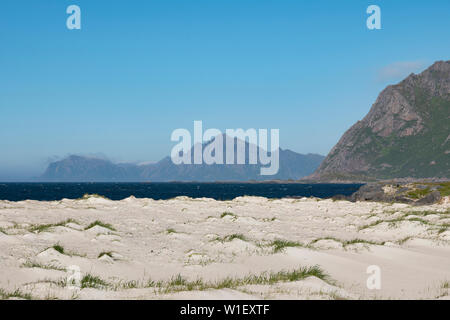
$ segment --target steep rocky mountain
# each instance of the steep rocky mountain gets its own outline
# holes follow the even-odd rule
[[[284,180],[292,179],[297,180],[312,173],[320,164],[324,156],[313,154],[302,155],[289,150],[279,150],[279,172],[272,176],[260,176],[261,163],[249,165],[248,156],[249,144],[245,142],[246,150],[246,165],[210,165],[204,164],[198,165],[188,164],[175,165],[169,156],[154,164],[145,165],[125,164],[115,164],[109,161],[78,156],[71,156],[63,160],[51,163],[43,175],[36,180],[42,181],[65,182],[129,182],[150,181],[155,182],[178,181],[188,181],[211,182],[215,181]],[[225,147],[223,154],[227,155]]]
[[[383,90],[365,118],[353,125],[340,139],[314,174],[306,178],[307,180],[324,181],[354,180],[365,181],[396,178],[450,178],[450,61],[439,61],[418,75],[412,74],[398,84],[390,86]]]

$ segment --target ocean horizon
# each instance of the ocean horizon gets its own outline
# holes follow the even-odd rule
[[[217,200],[230,200],[242,196],[254,196],[270,198],[303,197],[315,197],[324,199],[339,195],[347,196],[357,191],[363,184],[336,184],[326,183],[310,184],[294,183],[236,182],[168,182],[134,183],[119,182],[115,183],[94,182],[90,183],[75,183],[71,182],[63,183],[47,182],[43,183],[35,182],[21,183],[0,183],[0,200],[15,201],[33,200],[40,201],[57,201],[63,199],[78,199],[87,194],[96,194],[112,200],[121,200],[133,196],[137,198],[150,198],[156,200],[165,200],[182,196],[193,198],[211,198]]]

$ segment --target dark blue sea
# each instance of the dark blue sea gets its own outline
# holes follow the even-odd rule
[[[271,183],[0,183],[0,200],[18,201],[29,200],[49,201],[60,200],[64,198],[71,199],[81,198],[86,194],[98,194],[113,200],[121,200],[131,196],[138,198],[168,199],[180,196],[186,196],[194,198],[206,197],[218,200],[231,200],[240,196],[260,196],[270,198],[297,197],[308,197],[329,198],[335,195],[349,195],[358,190],[361,184],[301,184],[291,183],[287,184]]]

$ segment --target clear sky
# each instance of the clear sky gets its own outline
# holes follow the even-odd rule
[[[202,120],[205,128],[275,128],[280,129],[280,146],[297,152],[326,154],[350,126],[366,114],[380,91],[387,85],[398,81],[411,72],[419,72],[437,60],[448,60],[450,56],[450,1],[378,0],[306,1],[296,0],[71,0],[2,0],[0,6],[0,179],[38,175],[50,161],[72,154],[102,155],[116,162],[133,162],[156,161],[169,154],[174,144],[169,138],[175,128],[193,129],[193,120]],[[381,7],[382,30],[368,30],[366,26],[366,9],[371,3]],[[66,26],[66,8],[73,4],[81,7],[82,30],[68,30]]]

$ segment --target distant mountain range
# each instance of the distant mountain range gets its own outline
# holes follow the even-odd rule
[[[35,180],[46,182],[139,182],[144,181],[159,182],[178,181],[182,182],[191,181],[205,182],[224,181],[248,181],[253,180],[257,181],[270,180],[297,180],[314,172],[325,157],[321,155],[313,154],[304,155],[288,150],[279,150],[279,170],[277,174],[272,176],[260,176],[261,163],[250,165],[248,161],[248,151],[246,155],[246,165],[220,165],[216,164],[210,165],[203,164],[199,165],[191,164],[175,165],[169,156],[156,163],[143,165],[129,164],[115,164],[107,160],[72,155],[62,160],[51,163],[43,175]],[[249,143],[245,142],[246,150],[249,151]],[[224,155],[226,155],[226,150],[224,146]]]
[[[398,84],[390,86],[383,90],[365,118],[355,124],[345,133],[337,144],[331,151],[315,173],[305,179],[316,181],[365,181],[398,178],[435,178],[450,179],[450,61],[439,61],[418,75],[412,74]]]
[[[412,74],[398,84],[389,86],[381,92],[366,117],[352,126],[342,137],[326,158],[320,155],[312,154],[302,155],[289,150],[279,150],[280,169],[277,175],[271,176],[260,176],[261,164],[247,165],[175,165],[168,156],[155,164],[140,165],[130,164],[114,164],[109,161],[78,156],[71,156],[63,160],[52,163],[38,180],[45,181],[199,181],[298,180],[317,182],[368,181],[402,178],[422,179],[427,178],[450,179],[450,61],[439,61],[418,75]]]

